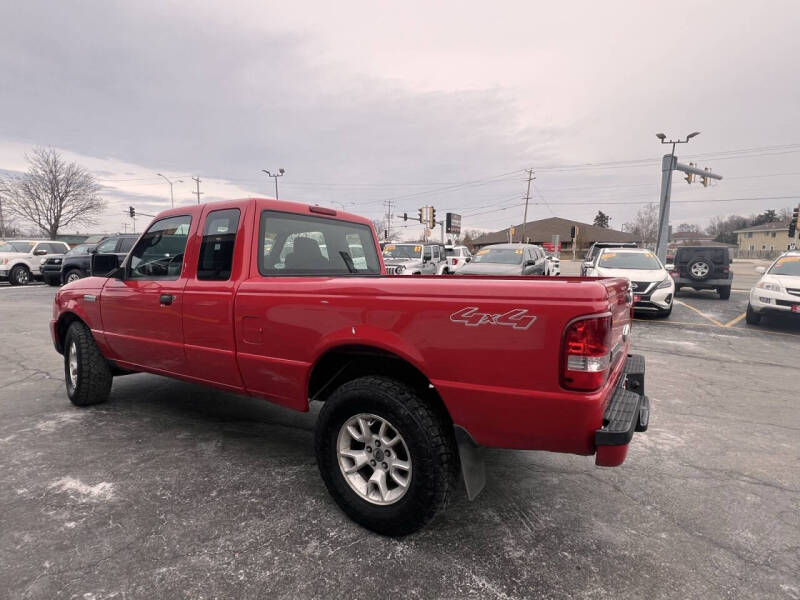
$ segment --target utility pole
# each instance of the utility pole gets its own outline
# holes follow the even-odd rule
[[[0,190],[0,239],[5,239],[5,224],[3,211],[2,200],[2,193]]]
[[[194,180],[196,184],[196,191],[192,193],[197,196],[197,200],[198,206],[200,203],[200,197],[203,192],[200,191],[200,186],[201,180],[199,176],[195,177],[192,177],[192,180]]]
[[[263,169],[261,170],[269,177],[274,178],[275,188],[275,198],[277,201],[279,197],[278,194],[278,178],[283,176],[285,173],[285,169],[280,167],[276,174],[272,174],[269,170]]]
[[[391,235],[392,231],[391,229],[392,219],[394,215],[392,213],[392,201],[384,201],[385,212],[384,217],[384,235],[387,240],[391,239]]]
[[[663,156],[662,161],[662,176],[660,200],[658,230],[656,246],[656,255],[663,264],[665,262],[669,236],[669,224],[672,172],[678,170],[688,174],[699,175],[702,179],[702,183],[706,188],[709,179],[721,180],[723,176],[712,173],[708,168],[702,169],[692,164],[687,165],[678,162],[675,153],[675,145],[686,143],[701,132],[692,132],[683,140],[666,140],[666,135],[662,133],[655,134],[662,144],[672,144],[671,153]],[[686,180],[691,183],[690,177]]]
[[[528,209],[528,203],[531,198],[530,193],[532,180],[534,179],[533,174],[534,172],[532,168],[527,170],[528,175],[526,196],[525,197],[525,206],[521,241],[525,244],[526,236],[527,219]]]

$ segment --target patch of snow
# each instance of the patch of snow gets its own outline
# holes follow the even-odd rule
[[[107,482],[102,482],[95,485],[91,486],[71,477],[66,477],[51,483],[48,487],[58,491],[68,493],[70,497],[82,502],[88,502],[111,501],[114,497],[114,484]]]

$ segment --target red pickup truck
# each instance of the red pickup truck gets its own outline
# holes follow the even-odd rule
[[[650,404],[644,392],[644,359],[629,353],[632,301],[628,280],[567,277],[387,277],[373,226],[367,219],[326,208],[266,199],[247,199],[171,209],[156,217],[124,260],[115,255],[94,255],[93,276],[65,285],[55,297],[51,331],[55,347],[64,356],[67,397],[78,407],[106,401],[115,375],[145,371],[258,397],[304,412],[312,401],[323,402],[316,428],[315,449],[322,478],[336,502],[356,522],[387,535],[403,535],[418,529],[444,507],[461,473],[471,499],[484,485],[482,449],[490,447],[595,455],[598,466],[621,465],[634,432],[646,430]]]

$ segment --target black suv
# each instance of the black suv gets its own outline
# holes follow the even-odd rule
[[[138,238],[138,234],[117,234],[119,235],[110,236],[101,241],[92,249],[85,253],[65,255],[61,266],[61,281],[65,284],[78,279],[91,275],[91,258],[93,253],[106,254],[114,253],[119,255],[121,259],[125,257]]]
[[[730,297],[733,275],[730,267],[731,261],[728,248],[723,246],[679,246],[675,253],[672,275],[675,283],[675,294],[683,287],[689,287],[696,290],[712,289],[718,292],[721,299],[726,300]]]

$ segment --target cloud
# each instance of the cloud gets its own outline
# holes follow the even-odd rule
[[[167,201],[169,189],[154,173],[178,174],[186,182],[175,186],[176,202],[192,202],[189,175],[201,175],[206,199],[272,193],[273,186],[260,169],[286,168],[280,195],[297,201],[344,204],[372,218],[383,213],[383,199],[393,199],[397,210],[411,212],[424,203],[482,215],[464,219],[464,227],[503,227],[521,219],[521,209],[500,210],[521,198],[525,189],[521,173],[461,188],[446,184],[480,180],[532,166],[538,167],[533,219],[555,214],[589,221],[600,207],[620,225],[638,206],[602,205],[602,201],[657,201],[660,148],[652,134],[663,128],[675,134],[700,128],[704,134],[692,143],[695,153],[800,141],[800,84],[791,75],[799,39],[788,32],[796,8],[784,7],[785,15],[765,17],[757,6],[714,10],[714,3],[681,4],[667,14],[660,7],[623,10],[622,5],[540,6],[527,3],[486,12],[477,4],[330,5],[284,5],[153,2],[48,3],[32,1],[0,8],[0,63],[4,89],[0,101],[0,137],[0,166],[14,170],[25,168],[11,154],[34,145],[52,145],[74,154],[100,177],[111,201],[106,225],[115,228],[129,200],[154,209]],[[746,180],[733,177],[791,170],[795,155],[714,163],[727,177],[713,190],[675,186],[675,199],[775,195],[788,191],[791,176]],[[777,202],[675,205],[676,220],[702,220],[715,213],[757,212]],[[647,157],[653,162],[622,168],[547,170],[548,166]],[[714,12],[715,20],[695,18],[699,11]],[[746,24],[755,35],[739,35]]]

